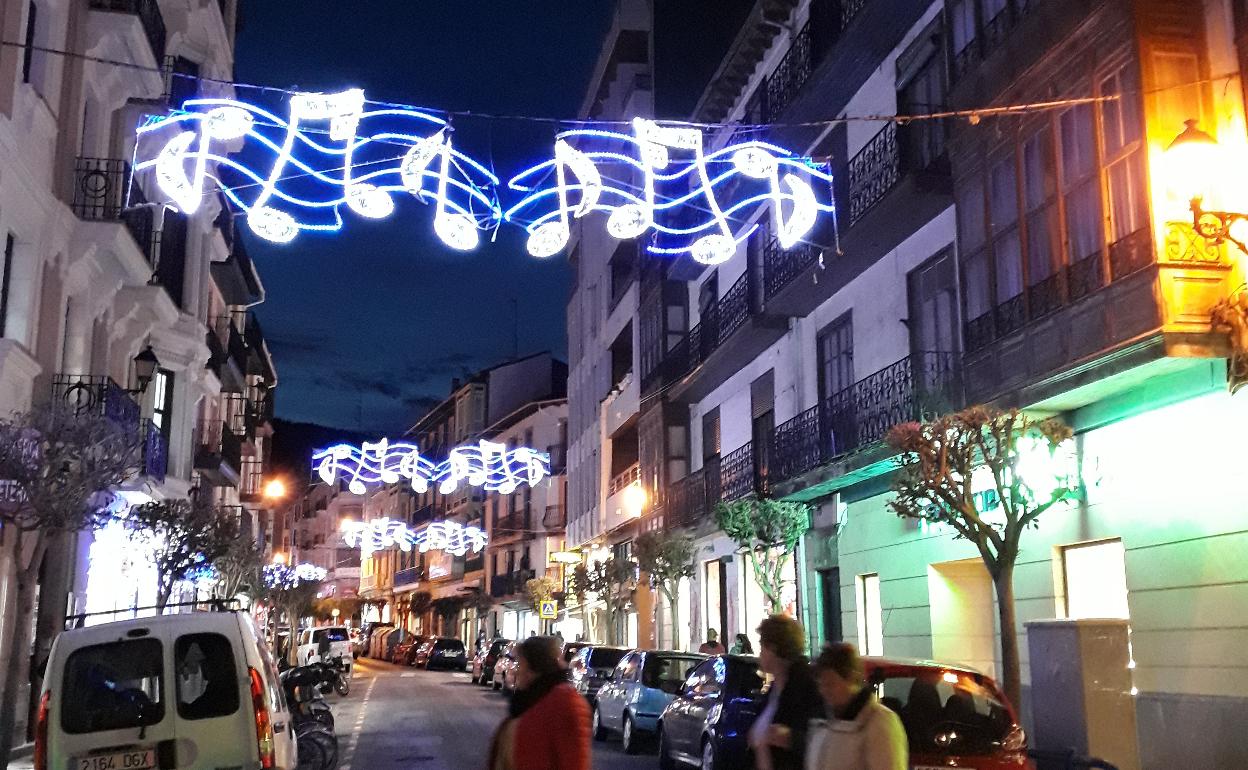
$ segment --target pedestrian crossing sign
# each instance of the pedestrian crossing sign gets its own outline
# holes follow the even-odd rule
[[[556,619],[557,615],[557,602],[554,600],[544,600],[539,603],[539,615],[540,619]]]

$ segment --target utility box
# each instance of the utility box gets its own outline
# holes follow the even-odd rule
[[[1040,750],[1072,750],[1077,754],[1102,759],[1122,770],[1140,770],[1129,642],[1129,622],[1121,619],[1056,619],[1027,622],[1027,631],[1031,673],[1031,701],[1034,726],[1030,744]]]

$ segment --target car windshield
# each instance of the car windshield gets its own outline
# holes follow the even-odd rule
[[[642,684],[651,688],[660,689],[664,692],[674,694],[679,692],[681,685],[696,666],[705,659],[694,656],[661,656],[650,654],[646,658],[642,673]]]
[[[507,646],[510,642],[503,640],[493,642],[489,649],[489,654],[494,655],[500,654]]]
[[[336,642],[347,641],[348,637],[346,631],[340,628],[330,628],[328,629],[318,630],[314,632],[313,639],[313,643],[320,643],[323,639],[332,642]]]
[[[575,657],[577,653],[587,645],[582,643],[572,643],[567,645],[564,650],[564,658],[565,662],[570,662]]]
[[[627,652],[628,650],[607,648],[593,648],[590,653],[588,662],[589,666],[597,669],[614,668]]]
[[[465,649],[461,641],[454,639],[439,639],[436,644],[436,648],[440,650],[448,649],[459,650]]]
[[[164,717],[162,662],[163,658],[162,645],[157,639],[146,638],[84,647],[72,653],[66,661],[63,690],[74,695],[62,700],[61,724],[66,733],[76,734],[143,727],[159,723]]]
[[[995,752],[1014,724],[1009,712],[998,691],[969,674],[934,670],[930,672],[875,678],[877,691],[882,703],[901,717],[913,753],[950,755],[983,755]]]

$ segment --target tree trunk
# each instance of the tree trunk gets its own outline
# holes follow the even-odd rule
[[[1021,676],[1013,582],[1013,563],[999,568],[993,578],[997,596],[1001,637],[1002,669],[1002,684],[1005,695],[1016,709],[1021,709]]]
[[[7,766],[10,759],[14,741],[20,683],[25,677],[32,641],[32,625],[35,599],[37,594],[37,567],[24,569],[20,567],[16,571],[16,589],[15,616],[11,621],[13,629],[8,661],[6,662],[3,689],[0,695],[0,762]],[[15,553],[16,558],[20,559],[20,553]],[[22,545],[19,538],[18,549]]]
[[[663,590],[668,601],[671,625],[671,645],[669,649],[676,650],[680,649],[679,634],[678,626],[679,622],[679,613],[675,593],[668,588]],[[677,586],[677,593],[679,589]]]

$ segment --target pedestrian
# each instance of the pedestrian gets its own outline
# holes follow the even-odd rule
[[[827,708],[829,719],[825,721],[815,720],[810,730],[805,770],[905,770],[909,767],[907,736],[899,716],[881,703],[871,687],[866,686],[862,662],[853,644],[839,643],[826,645],[814,664],[818,688]]]
[[[476,643],[476,651],[480,652],[486,644],[486,633],[483,628],[479,633]]]
[[[712,628],[708,628],[706,637],[706,641],[702,643],[698,649],[699,653],[711,655],[725,654],[725,649],[722,644],[718,642],[716,629]]]
[[[736,640],[733,646],[730,650],[730,654],[741,655],[753,655],[754,651],[752,644],[746,634],[738,633],[736,636]]]
[[[748,743],[753,751],[756,770],[803,770],[807,741],[807,731],[810,720],[824,717],[824,707],[805,655],[805,633],[799,622],[787,616],[774,614],[762,621],[757,630],[760,639],[759,668],[772,678],[765,705],[749,730]]]
[[[532,637],[519,644],[516,673],[516,691],[509,704],[508,716],[496,731],[490,748],[488,770],[590,770],[589,710],[585,700],[571,685],[556,639],[552,637]]]

